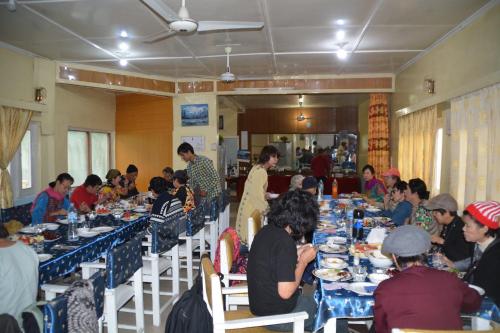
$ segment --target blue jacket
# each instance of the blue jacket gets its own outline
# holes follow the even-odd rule
[[[409,202],[405,200],[406,201],[399,202],[395,209],[393,211],[387,210],[383,210],[382,213],[383,216],[391,218],[393,223],[397,226],[400,226],[404,224],[406,219],[411,217],[412,213],[412,204]]]

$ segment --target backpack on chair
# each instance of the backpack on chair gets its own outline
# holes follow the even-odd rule
[[[167,319],[165,330],[165,333],[209,333],[213,332],[213,320],[211,315],[203,298],[203,289],[201,273],[201,264],[200,266],[198,276],[197,276],[191,289],[183,293],[181,297],[174,305]]]

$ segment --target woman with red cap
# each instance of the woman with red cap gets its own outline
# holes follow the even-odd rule
[[[465,208],[463,219],[465,225],[463,229],[465,238],[469,242],[475,242],[474,253],[472,257],[461,261],[453,262],[447,261],[448,265],[467,272],[463,279],[472,284],[479,286],[484,289],[487,296],[493,299],[496,304],[500,306],[500,282],[499,284],[500,271],[500,202],[494,201],[478,201],[472,203]]]

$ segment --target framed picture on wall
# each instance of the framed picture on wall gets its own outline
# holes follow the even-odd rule
[[[209,124],[208,113],[208,104],[186,104],[181,106],[181,119],[183,127],[188,126],[204,126]]]
[[[219,130],[223,130],[224,128],[224,119],[223,115],[219,115],[219,119],[218,128]]]

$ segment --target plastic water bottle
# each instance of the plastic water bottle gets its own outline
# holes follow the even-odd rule
[[[353,224],[352,235],[353,241],[359,240],[358,241],[364,240],[363,239],[363,232],[364,234],[363,225],[364,211],[360,209],[355,209],[353,212]]]
[[[68,241],[75,241],[79,239],[77,228],[78,228],[78,214],[72,202],[68,211]]]
[[[322,200],[324,189],[324,185],[322,180],[320,180],[318,186],[318,200]]]

